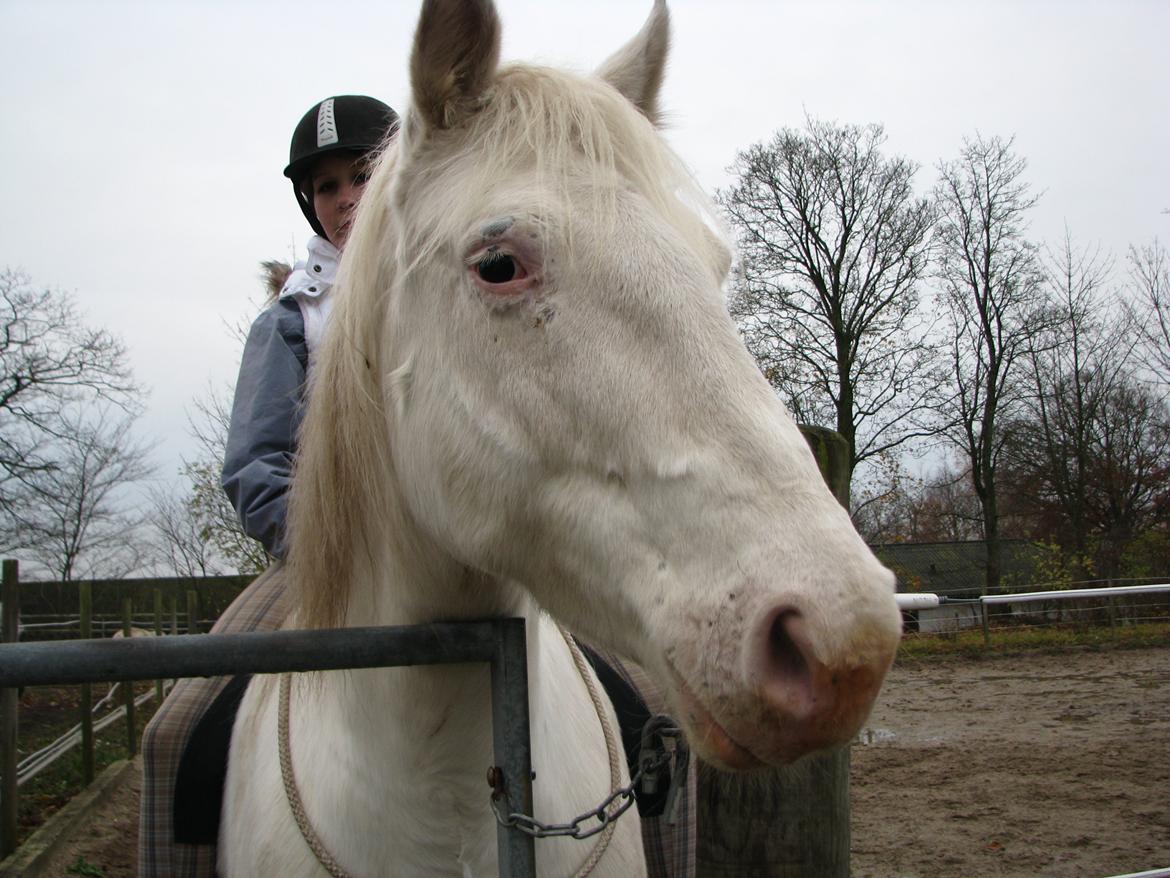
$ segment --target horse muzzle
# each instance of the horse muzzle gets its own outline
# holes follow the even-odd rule
[[[826,649],[817,647],[815,627],[807,615],[792,605],[779,606],[757,615],[753,624],[741,636],[741,652],[730,670],[709,664],[689,677],[671,665],[676,694],[676,711],[694,749],[703,759],[724,770],[743,771],[767,765],[785,765],[807,754],[845,744],[857,734],[871,710],[895,654],[900,633],[900,621],[891,595],[889,613],[880,613],[881,618],[857,621],[868,629],[842,641],[852,645],[823,660]]]

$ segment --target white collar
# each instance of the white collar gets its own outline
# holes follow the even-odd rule
[[[333,244],[322,236],[313,236],[308,243],[308,259],[297,265],[286,281],[279,295],[281,299],[299,295],[316,298],[328,292],[334,282],[341,254]]]

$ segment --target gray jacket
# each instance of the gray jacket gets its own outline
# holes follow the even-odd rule
[[[302,416],[308,358],[304,319],[296,300],[285,298],[272,303],[254,320],[245,346],[232,409],[221,482],[247,534],[261,542],[268,554],[283,559],[288,490],[291,480],[296,438]]]
[[[331,292],[341,253],[323,237],[315,236],[309,240],[307,258],[292,269],[278,262],[265,263],[270,293],[279,289],[278,298],[256,317],[246,341],[232,409],[221,482],[246,534],[260,542],[271,556],[285,558],[285,521],[296,443],[305,401],[306,376],[313,354],[322,337],[332,302]]]

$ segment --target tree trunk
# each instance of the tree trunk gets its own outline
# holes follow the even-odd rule
[[[997,503],[993,483],[989,483],[983,503],[984,521],[984,531],[986,554],[986,577],[985,582],[986,594],[996,594],[1001,590],[1002,567],[1002,550],[999,529]]]

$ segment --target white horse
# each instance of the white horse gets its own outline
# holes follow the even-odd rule
[[[660,683],[696,754],[728,770],[777,764],[850,740],[865,719],[895,652],[900,626],[891,576],[873,557],[825,486],[804,440],[738,339],[721,291],[731,259],[700,193],[654,128],[668,41],[668,15],[660,0],[643,30],[591,78],[530,66],[497,66],[501,27],[491,0],[425,0],[411,57],[412,102],[399,137],[369,182],[344,258],[342,290],[318,360],[292,502],[290,571],[298,603],[289,627],[352,626],[517,616],[528,619],[535,812],[543,820],[562,821],[598,805],[611,789],[599,719],[551,615],[577,634],[637,661]],[[309,820],[342,869],[351,875],[496,875],[496,828],[483,775],[492,760],[488,674],[485,667],[443,666],[300,675],[291,687],[291,760]],[[325,874],[294,825],[277,758],[277,680],[257,677],[236,720],[221,836],[222,865],[231,876]],[[636,813],[624,817],[594,874],[624,878],[645,874]],[[556,878],[576,873],[590,850],[589,842],[539,840],[538,873]]]

